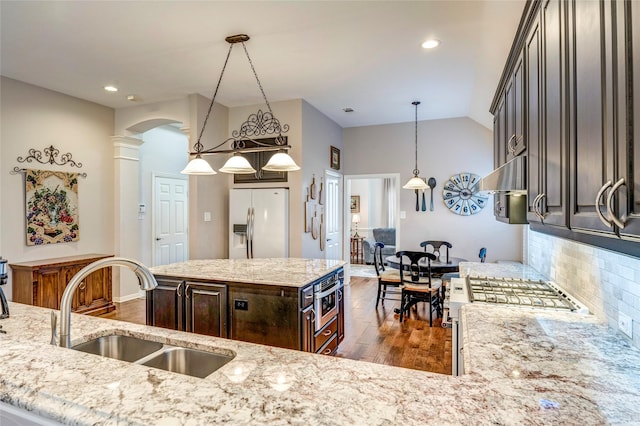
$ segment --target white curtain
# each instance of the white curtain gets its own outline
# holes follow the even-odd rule
[[[388,228],[392,228],[395,227],[397,214],[396,209],[396,190],[395,180],[390,178],[383,178],[383,202],[382,204],[383,208],[381,221],[384,226]]]

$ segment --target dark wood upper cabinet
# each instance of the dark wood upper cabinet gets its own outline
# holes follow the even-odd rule
[[[524,150],[528,158],[527,183],[527,217],[533,230],[580,241],[640,257],[640,186],[638,182],[640,163],[640,61],[640,2],[620,0],[584,1],[580,0],[527,0],[510,54],[491,107],[494,118],[494,160],[498,166],[506,149],[506,160]],[[518,89],[522,87],[523,147],[519,140]]]
[[[525,47],[527,76],[526,80],[528,161],[528,221],[543,223],[549,225],[567,226],[567,178],[566,155],[567,150],[566,125],[565,91],[566,85],[564,76],[566,49],[566,35],[563,30],[564,3],[559,0],[544,0],[529,33]]]

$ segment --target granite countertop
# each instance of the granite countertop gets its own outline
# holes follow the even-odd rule
[[[592,315],[472,304],[462,308],[467,375],[456,377],[313,354],[73,314],[71,323],[72,343],[77,343],[114,332],[145,337],[162,342],[237,355],[230,363],[203,379],[199,379],[57,347],[50,346],[49,310],[10,302],[12,317],[0,322],[8,334],[0,334],[0,400],[63,423],[86,424],[279,424],[331,425],[336,424],[582,424],[635,423],[640,419],[640,352],[609,330]]]
[[[271,285],[294,287],[301,287],[345,265],[345,261],[337,260],[290,258],[273,258],[269,259],[219,259],[193,260],[150,268],[151,272],[156,275],[184,278]]]

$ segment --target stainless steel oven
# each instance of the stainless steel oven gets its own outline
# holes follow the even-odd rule
[[[314,284],[314,310],[316,314],[315,317],[315,330],[316,332],[320,330],[337,315],[338,291],[340,287],[341,280],[338,274],[336,273]]]

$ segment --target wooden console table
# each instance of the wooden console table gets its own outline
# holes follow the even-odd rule
[[[364,237],[351,237],[350,242],[351,240],[350,263],[353,264],[364,264],[364,256],[362,244]]]
[[[89,254],[47,259],[10,264],[12,271],[12,287],[13,301],[26,304],[54,309],[59,309],[60,300],[66,286],[73,276],[84,267],[97,260],[114,256],[103,254]],[[93,315],[100,315],[114,310],[115,306],[112,300],[112,268],[108,267],[97,270],[86,277],[77,289],[72,302],[72,312]]]

